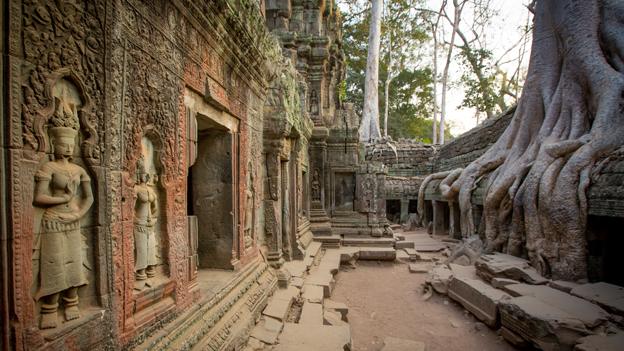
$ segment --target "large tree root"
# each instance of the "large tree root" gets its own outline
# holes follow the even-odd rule
[[[450,197],[457,197],[461,210],[462,232],[465,236],[476,232],[472,218],[471,195],[481,177],[487,176],[483,215],[486,251],[500,251],[528,258],[541,273],[556,279],[581,279],[587,276],[586,230],[587,216],[586,191],[590,183],[589,176],[594,163],[624,144],[624,2],[616,0],[538,0],[536,6],[534,36],[529,70],[522,97],[510,125],[493,146],[479,158],[466,167],[457,178],[444,183],[444,191]]]

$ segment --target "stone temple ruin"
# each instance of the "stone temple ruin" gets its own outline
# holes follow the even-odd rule
[[[353,266],[357,260],[425,260],[421,252],[444,251],[448,257],[433,259],[425,294],[446,294],[514,345],[547,349],[603,350],[592,345],[622,345],[624,301],[620,227],[624,220],[623,156],[618,152],[603,161],[588,190],[586,281],[566,281],[553,278],[521,257],[483,251],[482,195],[487,182],[482,180],[471,196],[474,233],[463,232],[460,207],[440,194],[445,176],[480,156],[505,130],[514,111],[509,111],[441,147],[409,141],[358,143],[359,118],[353,106],[340,100],[338,86],[345,74],[340,15],[334,0],[95,1],[21,1],[2,2],[2,154],[0,274],[2,349],[29,350],[132,350],[351,350],[352,338],[345,304],[330,299],[340,267]],[[421,226],[433,236],[419,242],[407,241],[404,234]],[[391,349],[389,341],[385,350],[420,349],[420,344]]]

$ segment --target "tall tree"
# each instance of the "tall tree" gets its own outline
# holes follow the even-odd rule
[[[445,131],[446,105],[447,90],[448,86],[449,72],[456,34],[458,30],[464,5],[466,4],[467,0],[453,0],[454,15],[452,23],[452,29],[450,42],[441,82],[442,84],[441,109],[438,140],[440,144],[444,144],[445,140]],[[447,19],[446,9],[443,7],[441,11]]]
[[[495,144],[480,157],[465,168],[457,178],[445,180],[452,185],[442,190],[447,198],[458,198],[461,210],[462,232],[467,235],[475,232],[471,209],[471,195],[477,181],[487,174],[488,183],[484,197],[483,220],[485,224],[486,251],[502,251],[515,255],[526,254],[541,273],[554,279],[578,280],[587,277],[587,246],[586,235],[587,213],[587,191],[592,170],[598,161],[624,145],[624,3],[620,0],[537,0],[535,10],[533,40],[527,79],[515,113],[508,127]]]
[[[383,5],[383,0],[372,0],[368,51],[365,81],[362,120],[360,127],[360,141],[367,142],[380,137],[379,116],[378,84],[379,80],[379,55],[381,35],[381,17]]]

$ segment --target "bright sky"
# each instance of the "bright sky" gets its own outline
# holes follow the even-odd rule
[[[487,47],[493,51],[493,57],[497,60],[506,50],[520,39],[521,35],[520,27],[525,26],[527,19],[527,10],[524,4],[528,2],[527,0],[490,0],[492,8],[498,11],[486,33]],[[463,99],[464,93],[463,88],[456,84],[452,84],[447,93],[447,119],[451,122],[453,135],[458,135],[476,126],[475,109],[459,108]],[[450,76],[451,80],[458,80],[461,75],[459,60],[454,59],[451,65]],[[428,0],[426,4],[432,9],[438,10],[441,4],[441,0]],[[529,40],[523,66],[527,67],[530,50],[530,40]],[[472,20],[471,14],[464,11],[465,18],[464,29]],[[512,58],[517,55],[518,51],[514,50],[504,57]],[[505,67],[511,73],[515,68],[510,64]],[[443,63],[439,70],[443,70],[444,59],[440,56],[439,61]],[[450,40],[450,26],[447,31],[447,40]],[[451,12],[448,16],[453,16],[451,4],[447,5]]]
[[[485,33],[486,45],[493,53],[494,60],[496,60],[520,39],[522,32],[520,28],[526,24],[528,11],[525,6],[530,0],[489,0],[491,8],[495,9],[497,13]],[[450,79],[447,95],[447,127],[450,121],[452,133],[456,136],[476,126],[475,109],[459,108],[464,96],[464,89],[456,83],[461,76],[461,62],[456,58],[457,49],[455,49],[449,73]],[[470,33],[469,26],[473,21],[469,3],[462,13],[462,22],[460,26],[467,35]],[[443,0],[426,0],[426,7],[435,11],[439,10]],[[526,72],[530,50],[530,38],[529,38],[523,62],[523,66]],[[441,75],[445,61],[445,52],[439,52],[439,74]],[[443,19],[445,24],[446,42],[450,41],[451,26]],[[509,72],[510,77],[517,64],[509,64],[502,67]],[[508,58],[518,57],[518,48],[504,56]],[[447,9],[451,18],[453,17],[452,1],[448,0]],[[428,52],[427,56],[432,56],[432,48],[416,48]],[[440,104],[441,96],[441,84],[438,88],[438,104]],[[432,65],[430,60],[420,64]],[[343,5],[344,1],[338,1],[339,5]],[[345,6],[340,6],[342,10],[346,10]],[[484,119],[483,115],[480,120]],[[484,2],[487,0],[479,0]]]

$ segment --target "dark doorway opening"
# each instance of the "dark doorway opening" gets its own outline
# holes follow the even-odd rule
[[[398,223],[400,221],[401,209],[401,201],[396,199],[392,199],[390,200],[386,200],[386,216],[388,220],[394,223]]]
[[[602,281],[620,286],[624,286],[624,259],[621,250],[624,246],[624,236],[621,229],[624,228],[624,218],[601,216],[588,216],[587,236],[588,244],[588,277],[591,282]]]

